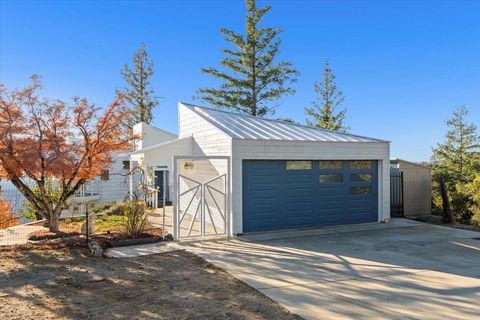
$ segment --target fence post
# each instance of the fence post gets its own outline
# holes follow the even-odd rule
[[[86,230],[85,228],[86,232],[86,244],[88,248],[89,242],[89,231],[90,233],[89,226],[89,213],[88,206],[86,206],[86,211],[85,209],[86,217],[86,226],[85,224]]]

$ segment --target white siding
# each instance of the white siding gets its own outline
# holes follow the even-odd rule
[[[270,159],[283,160],[287,159],[308,160],[352,160],[356,159],[363,160],[378,160],[379,168],[379,204],[378,221],[382,221],[390,218],[390,196],[389,153],[390,151],[388,142],[368,143],[362,143],[358,142],[352,143],[346,142],[342,143],[332,142],[311,142],[295,141],[241,140],[233,139],[232,173],[233,189],[232,199],[233,231],[235,234],[242,233],[242,160],[247,159]]]
[[[404,217],[417,217],[431,214],[431,168],[405,161],[399,160],[399,169],[403,172],[404,182]]]
[[[135,141],[135,149],[138,150],[178,138],[176,135],[147,124],[143,122],[136,124],[133,128],[133,132],[141,138]]]
[[[201,156],[231,156],[232,144],[232,139],[227,135],[193,111],[179,103],[179,138],[189,137],[190,136],[194,138],[192,154],[176,154],[179,156],[186,156],[190,155]],[[202,162],[194,162],[197,166],[194,165],[194,170],[187,174],[196,180],[205,181],[208,174],[212,178],[220,174],[227,172],[228,163],[224,160],[208,160],[208,165],[202,164]],[[231,181],[228,186],[229,193],[232,193]],[[231,207],[230,203],[226,206]],[[197,177],[194,176],[197,171]],[[230,221],[232,220],[230,216]]]
[[[98,178],[99,182],[100,203],[104,203],[114,201],[123,201],[125,198],[129,190],[129,177],[125,175],[128,175],[129,170],[123,168],[123,161],[129,161],[129,156],[125,152],[123,153],[112,156],[113,162],[109,168],[109,180],[103,181]]]
[[[170,195],[173,189],[173,155],[189,155],[193,153],[193,138],[187,138],[185,139],[178,139],[166,144],[153,149],[146,150],[142,153],[138,153],[132,154],[132,160],[142,163],[150,167],[154,170],[165,170],[170,172],[168,175],[168,187]]]
[[[179,103],[179,138],[187,137],[190,136],[194,138],[193,151],[191,155],[202,156],[231,156],[232,150],[232,139],[220,130],[193,111]],[[226,172],[227,168],[227,163],[222,160],[210,160],[211,165],[216,169],[217,173]],[[180,156],[183,154],[178,154],[176,155]]]

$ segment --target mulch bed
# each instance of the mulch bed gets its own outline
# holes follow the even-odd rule
[[[29,239],[33,242],[20,245],[0,246],[0,252],[9,252],[35,250],[67,250],[74,248],[87,248],[85,235],[81,235],[77,232],[71,232],[61,231],[57,233],[53,233],[47,230],[41,230],[30,233]],[[114,232],[91,235],[91,239],[95,239],[103,249],[110,247],[112,242],[133,239],[158,238],[162,236],[161,228],[148,228],[141,234],[133,238],[124,232]]]

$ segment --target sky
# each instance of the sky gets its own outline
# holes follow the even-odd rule
[[[353,133],[391,141],[391,156],[413,161],[429,160],[432,146],[444,140],[446,121],[458,105],[466,105],[470,112],[468,121],[480,125],[480,1],[325,1],[261,0],[256,5],[273,5],[262,25],[282,28],[282,44],[279,59],[291,62],[300,73],[295,95],[283,97],[274,117],[288,117],[300,123],[305,123],[305,109],[315,98],[313,83],[321,79],[324,61],[328,59],[337,78],[337,84],[346,97],[344,105],[347,109],[346,122]],[[0,1],[0,82],[12,89],[26,86],[30,74],[41,74],[45,88],[41,94],[53,99],[69,100],[73,96],[86,97],[102,107],[111,102],[116,88],[121,89],[125,85],[119,71],[125,63],[130,63],[133,54],[143,41],[156,68],[151,84],[160,98],[160,107],[154,111],[154,125],[171,132],[177,132],[177,105],[178,101],[191,102],[198,88],[219,84],[214,79],[199,72],[202,67],[219,65],[221,50],[228,46],[219,31],[222,26],[243,33],[245,6],[242,0],[214,1]]]

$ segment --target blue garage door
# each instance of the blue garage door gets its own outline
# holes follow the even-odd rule
[[[299,228],[358,223],[378,221],[378,186],[377,161],[355,160],[346,161],[336,160],[321,161],[315,160],[309,161],[243,160],[243,232],[251,232],[293,228]]]

